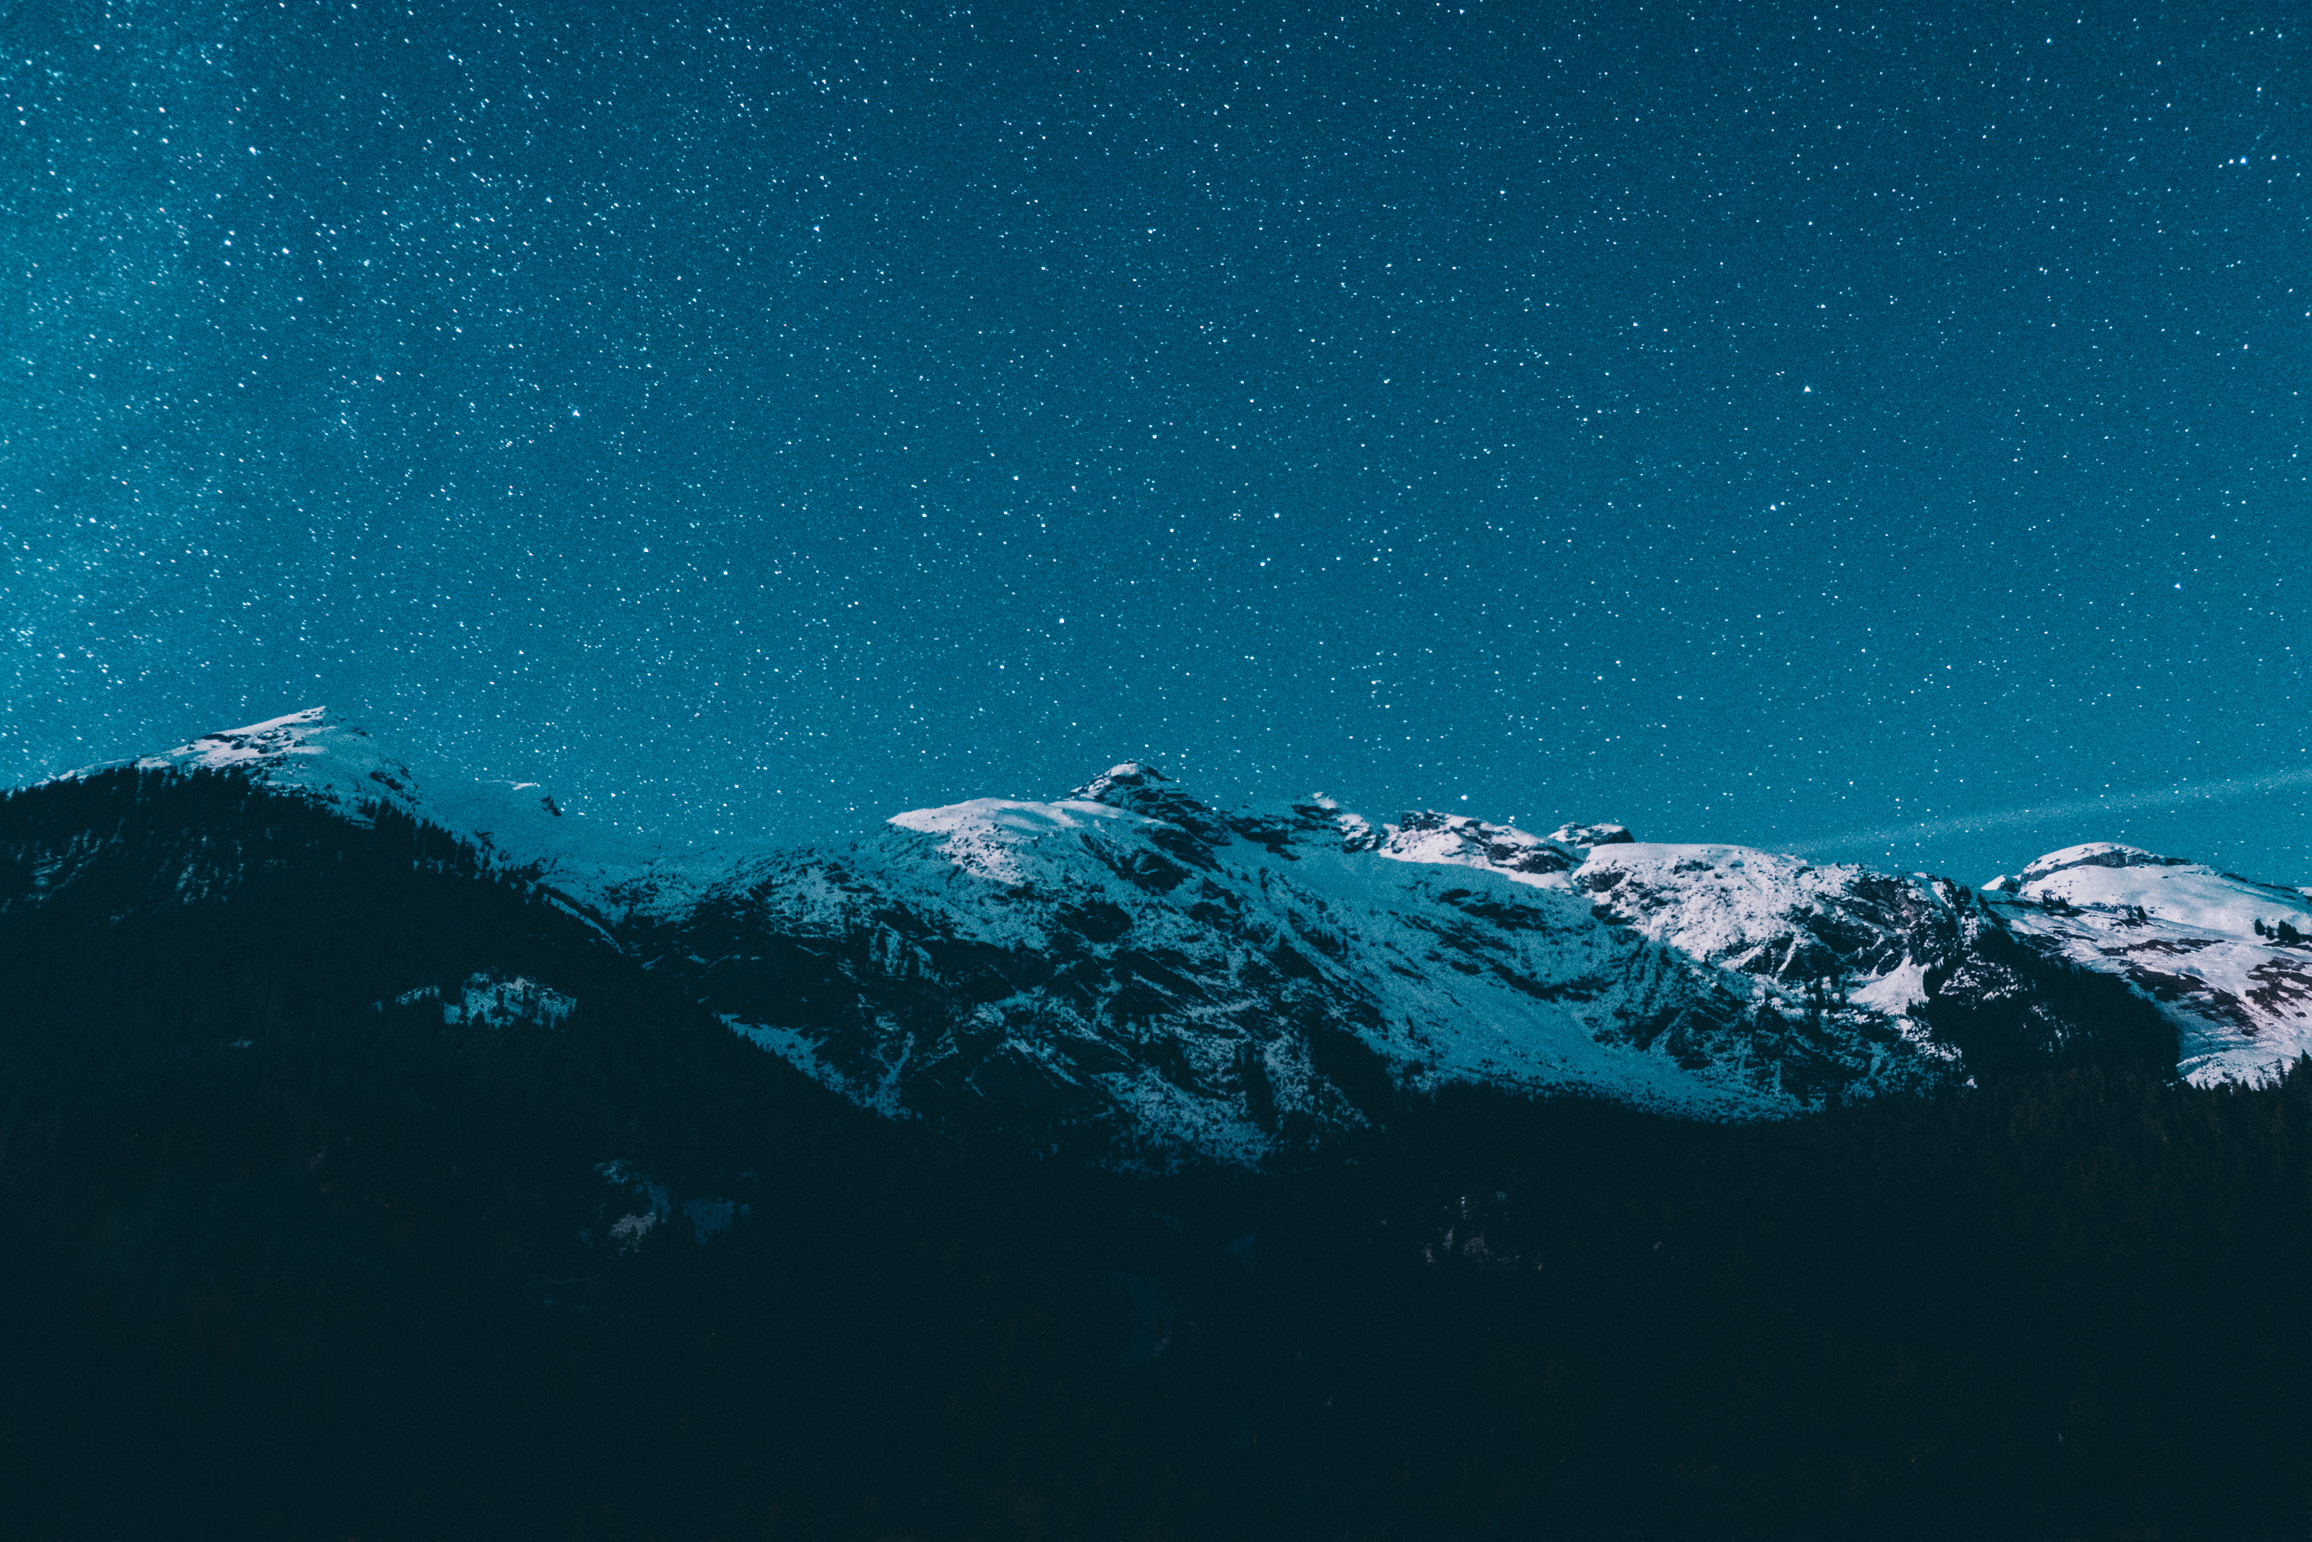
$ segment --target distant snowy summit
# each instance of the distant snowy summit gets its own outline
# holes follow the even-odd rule
[[[355,820],[367,818],[365,810],[381,804],[413,817],[426,819],[479,840],[485,850],[496,850],[495,826],[543,830],[539,822],[560,819],[562,809],[538,783],[438,780],[420,792],[420,777],[406,762],[383,751],[364,728],[349,723],[323,705],[247,726],[210,733],[168,751],[65,773],[74,778],[124,763],[143,770],[208,770],[240,772],[272,788],[312,801]],[[540,841],[515,839],[526,848]]]
[[[2041,856],[2014,877],[1997,877],[1983,890],[2009,926],[2034,944],[2090,969],[2117,974],[2158,1006],[2179,1032],[2179,1070],[2192,1082],[2260,1081],[2312,1048],[2312,897],[2303,890],[2259,883],[2184,860],[2111,843],[2090,843]]]
[[[438,826],[474,843],[484,858],[500,869],[527,873],[591,915],[689,885],[682,863],[654,848],[569,815],[538,781],[479,778],[438,769],[421,770],[380,746],[366,730],[323,705],[250,725],[212,732],[171,750],[63,773],[69,779],[128,765],[143,770],[204,770],[240,773],[271,789],[312,802],[354,822],[364,822],[378,805]]]
[[[1395,1097],[1456,1082],[1610,1097],[1678,1113],[1733,1119],[1795,1112],[1837,1097],[1928,1087],[1958,1074],[1960,1050],[1913,1012],[1941,989],[1954,1020],[1971,985],[1947,967],[1983,917],[1955,888],[1903,883],[1855,892],[1872,875],[1728,848],[1644,846],[1617,827],[1570,827],[1549,838],[1453,815],[1417,814],[1379,825],[1320,796],[1270,809],[1216,811],[1144,766],[1123,764],[1057,802],[983,800],[903,814],[844,851],[783,853],[743,862],[689,917],[671,917],[657,957],[693,960],[699,988],[739,1028],[867,1104],[946,1116],[997,1105],[1056,1124],[1112,1127],[1140,1143],[1254,1160],[1307,1135],[1385,1123]]]
[[[2312,1045],[2312,898],[2121,847],[2073,847],[1984,888],[1730,846],[1643,843],[1618,824],[1567,824],[1547,835],[1428,810],[1376,822],[1324,796],[1234,811],[1207,805],[1148,765],[1121,763],[1056,801],[986,799],[903,813],[839,848],[748,852],[676,863],[615,848],[533,785],[421,778],[359,731],[317,709],[206,737],[135,765],[233,770],[354,819],[381,803],[470,837],[498,865],[522,872],[742,1035],[860,1103],[889,1113],[1100,1137],[1122,1154],[1255,1161],[1338,1132],[1386,1124],[1396,1099],[1462,1081],[1539,1094],[1580,1092],[1702,1118],[1774,1117],[1848,1099],[1927,1090],[2100,1043],[2151,1048],[2195,1081],[2262,1078]]]
[[[382,803],[417,817],[425,814],[413,789],[416,778],[407,765],[380,751],[364,729],[347,724],[324,707],[314,707],[252,725],[205,734],[185,745],[128,762],[86,768],[64,774],[75,778],[128,763],[142,770],[210,770],[242,772],[269,786],[321,804],[357,819],[366,806]]]

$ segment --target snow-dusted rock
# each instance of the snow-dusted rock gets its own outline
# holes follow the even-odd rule
[[[572,997],[538,982],[519,976],[506,976],[489,970],[472,973],[457,992],[446,996],[438,986],[417,987],[396,997],[393,1005],[406,1007],[439,1001],[444,1026],[464,1024],[479,1028],[497,1029],[520,1024],[556,1028],[565,1026],[576,1004]]]

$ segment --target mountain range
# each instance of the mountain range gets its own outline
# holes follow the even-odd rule
[[[1616,824],[1566,825],[1545,835],[1433,810],[1374,820],[1320,794],[1250,809],[1212,807],[1147,765],[1121,763],[1051,802],[987,798],[898,814],[842,846],[681,855],[646,849],[561,808],[547,787],[422,773],[325,708],[204,736],[126,764],[144,772],[226,772],[359,825],[387,810],[468,841],[487,871],[526,886],[755,1044],[860,1105],[893,1116],[1000,1126],[1036,1140],[1087,1142],[1124,1161],[1247,1164],[1388,1122],[1401,1099],[1468,1082],[1527,1095],[1581,1094],[1708,1120],[1754,1120],[1957,1085],[2081,1051],[2149,1060],[2196,1085],[2266,1082],[2312,1047],[2312,894],[2105,842],[2058,850],[1980,886],[1728,845],[1651,843]],[[407,995],[478,1024],[568,1012],[565,984],[485,968],[451,989],[414,980]],[[3,909],[53,900],[104,854],[94,830],[53,850],[17,845]],[[179,899],[234,881],[225,869],[175,887]]]
[[[2298,1537],[2311,1500],[2312,1063],[2306,1047],[2312,896],[2121,845],[2072,846],[1979,885],[1577,823],[1540,833],[1451,813],[1360,814],[1323,795],[1227,808],[1134,763],[1045,801],[988,799],[902,813],[832,843],[656,849],[539,786],[424,765],[318,708],[0,794],[0,1364],[0,1535],[125,1536],[1075,1538],[2169,1537]]]

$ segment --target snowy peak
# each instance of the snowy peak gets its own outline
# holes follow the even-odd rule
[[[1899,1015],[1926,999],[1926,977],[1942,978],[1979,941],[1988,917],[1967,891],[1946,879],[1882,874],[1851,864],[1816,865],[1798,857],[1739,847],[1629,842],[1594,849],[1571,879],[1575,888],[1591,897],[1598,910],[1649,938],[1714,965],[1795,988],[1822,981],[1842,981],[1851,999]]]
[[[886,820],[886,828],[935,838],[938,859],[962,874],[1008,888],[1031,888],[1038,884],[1064,883],[1078,858],[1079,844],[1104,827],[1162,823],[1123,807],[1076,796],[1059,803],[980,798],[957,804],[903,812]],[[1056,839],[1056,855],[1041,848]]]
[[[1707,1117],[1769,1117],[1844,1098],[1936,1085],[1966,1074],[1956,1033],[1987,1032],[1986,1002],[2035,1001],[2064,966],[1978,956],[2006,937],[1959,886],[1724,847],[1642,845],[1619,825],[1568,825],[1551,836],[1428,809],[1377,826],[1321,793],[1266,808],[1218,810],[1146,765],[1126,762],[1052,803],[983,799],[896,815],[881,833],[840,852],[772,854],[748,863],[651,946],[737,1029],[867,1105],[901,1113],[988,1107],[1112,1131],[1126,1148],[1255,1158],[1293,1140],[1382,1120],[1395,1093],[1469,1080],[1537,1092],[1578,1090]],[[2095,1031],[2056,1007],[2044,1026],[2056,1042]]]
[[[1174,826],[1208,848],[1223,848],[1233,839],[1248,841],[1283,856],[1302,846],[1348,852],[1373,851],[1398,861],[1469,866],[1497,871],[1517,882],[1543,882],[1578,865],[1593,847],[1632,841],[1629,830],[1617,824],[1568,824],[1546,839],[1510,826],[1432,810],[1408,811],[1392,824],[1376,826],[1320,790],[1283,806],[1222,811],[1195,799],[1157,769],[1135,761],[1118,764],[1068,795],[1071,802],[1097,802]],[[905,814],[894,823],[922,817]]]
[[[1213,809],[1181,791],[1176,783],[1156,769],[1134,761],[1118,764],[1069,795],[1070,801],[1099,803],[1177,826],[1208,846],[1224,845],[1231,837],[1230,823]]]
[[[2193,1082],[2262,1081],[2312,1047],[2312,897],[2299,890],[2259,883],[2189,861],[2112,843],[2089,843],[2047,854],[1983,891],[2011,927],[2043,948],[2089,968],[2119,975],[2155,1002],[2179,1030],[2179,1070]]]
[[[1590,858],[1598,848],[1634,843],[1631,833],[1619,824],[1567,824],[1543,838],[1509,825],[1495,825],[1467,816],[1421,810],[1407,812],[1374,839],[1381,854],[1403,861],[1453,864],[1488,868],[1518,882],[1547,887],[1566,887],[1571,881],[1564,876]]]
[[[415,775],[405,763],[386,755],[362,728],[349,723],[323,705],[258,723],[209,733],[174,749],[134,760],[133,765],[142,770],[206,770],[239,772],[270,787],[324,805],[350,819],[363,820],[366,806],[383,803],[414,817],[425,817]]]
[[[2040,857],[2026,867],[2016,879],[2017,886],[2039,884],[2059,873],[2081,868],[2119,869],[2189,866],[2187,859],[2165,856],[2117,843],[2095,842],[2070,847]]]
[[[177,748],[124,763],[143,770],[224,771],[245,775],[274,791],[305,798],[361,823],[369,806],[382,804],[472,839],[500,856],[509,856],[506,838],[526,827],[563,818],[563,808],[539,782],[434,776],[422,777],[405,761],[387,753],[366,730],[324,705],[258,723],[209,733]],[[97,766],[65,774],[78,777],[112,766]],[[533,845],[516,837],[510,844],[517,848]]]
[[[658,852],[569,816],[549,790],[536,781],[480,778],[432,767],[422,773],[381,746],[365,729],[324,705],[257,723],[211,732],[168,751],[63,773],[69,779],[129,766],[142,770],[213,771],[242,775],[271,791],[303,799],[355,823],[366,823],[379,805],[444,829],[474,844],[487,862],[505,869],[527,871],[556,889],[582,911],[599,912],[631,896],[655,896],[696,887]]]
[[[2312,912],[2312,899],[2299,890],[2255,882],[2192,861],[2110,843],[2091,843],[2051,853],[2027,865],[2016,878],[1987,891],[2023,904],[2076,908],[2124,919],[2139,911],[2145,917],[2220,934],[2256,935],[2259,922],[2268,929],[2287,921],[2301,931]]]
[[[1564,846],[1586,849],[1607,845],[1633,843],[1636,839],[1626,827],[1613,823],[1569,824],[1562,826],[1548,837],[1551,842]]]
[[[1318,848],[1368,849],[1381,838],[1363,817],[1347,811],[1322,791],[1279,807],[1219,810],[1188,795],[1160,771],[1137,762],[1119,764],[1069,795],[1072,800],[1095,801],[1176,827],[1206,848],[1220,849],[1234,840],[1248,841],[1280,853],[1306,841]]]
[[[1107,802],[1124,806],[1134,797],[1161,791],[1171,785],[1171,780],[1158,770],[1138,762],[1123,762],[1114,766],[1070,794],[1071,799]]]

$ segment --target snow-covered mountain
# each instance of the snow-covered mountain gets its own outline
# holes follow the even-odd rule
[[[1535,1092],[1583,1092],[1705,1118],[1775,1117],[1845,1099],[1928,1089],[2093,1040],[2182,1051],[2181,1070],[2196,1080],[2262,1076],[2312,1042],[2312,899],[2119,847],[2074,848],[1975,893],[1956,883],[1727,846],[1647,844],[1617,825],[1570,825],[1546,835],[1428,811],[1376,823],[1320,795],[1270,808],[1216,810],[1144,765],[1121,764],[1052,803],[986,799],[899,814],[848,846],[677,860],[600,838],[538,786],[421,776],[351,726],[318,709],[203,738],[135,765],[236,770],[353,819],[380,803],[470,837],[498,866],[525,873],[750,1040],[862,1103],[890,1112],[1091,1134],[1123,1152],[1254,1160],[1314,1137],[1386,1122],[1397,1097],[1464,1080]]]
[[[984,800],[903,814],[846,851],[753,857],[685,913],[627,917],[621,936],[678,972],[737,1029],[867,1103],[930,1114],[993,1106],[1117,1132],[1128,1141],[1255,1158],[1298,1136],[1385,1121],[1393,1096],[1465,1080],[1536,1092],[1581,1091],[1699,1117],[1764,1117],[1965,1078],[1976,1061],[2061,1045],[2149,1018],[2118,984],[2026,949],[1962,886],[1732,847],[1638,843],[1620,826],[1569,826],[1546,836],[1434,812],[1377,825],[1321,796],[1269,810],[1225,813],[1201,804],[1146,766],[1124,764],[1055,803]]]
[[[210,733],[171,750],[64,773],[75,778],[125,765],[142,770],[213,770],[243,772],[277,790],[293,793],[360,821],[369,805],[382,803],[419,818],[446,808],[443,793],[436,791],[422,801],[415,790],[416,776],[406,763],[383,752],[364,729],[350,725],[324,707],[315,707],[252,725]],[[557,812],[542,792],[537,800],[543,813]]]
[[[2010,928],[2036,945],[2090,969],[2115,973],[2157,1004],[2179,1031],[2179,1071],[2194,1083],[2259,1082],[2312,1049],[2312,897],[2303,890],[2258,883],[2181,859],[2109,843],[2090,843],[2044,855],[2013,876],[1986,883],[1983,893]]]
[[[590,916],[704,888],[704,883],[682,858],[569,813],[536,781],[481,779],[435,768],[422,772],[378,744],[366,730],[324,706],[204,736],[170,750],[64,773],[73,778],[128,765],[143,770],[205,770],[239,772],[273,790],[299,797],[360,823],[379,805],[441,827],[471,841],[494,866],[529,874]]]

